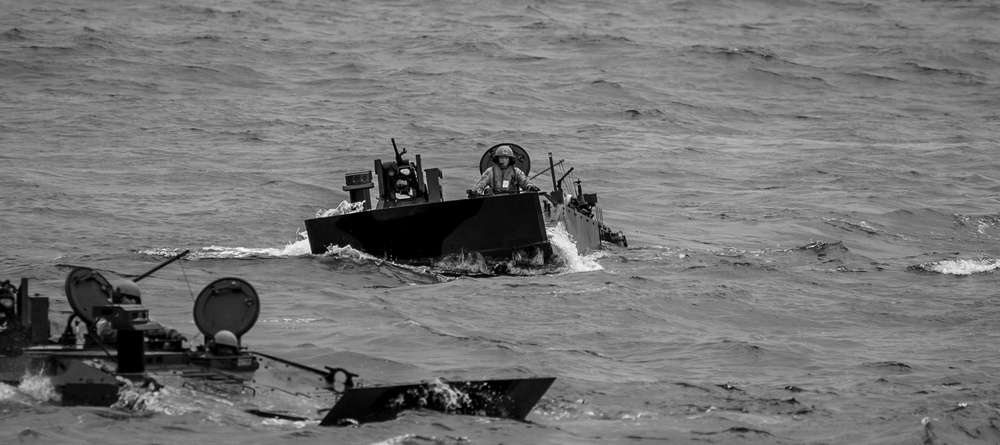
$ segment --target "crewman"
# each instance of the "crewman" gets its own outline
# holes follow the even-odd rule
[[[126,279],[118,279],[110,282],[112,288],[109,303],[117,305],[142,305],[141,292],[138,286],[134,281]],[[189,340],[176,330],[160,326],[161,327],[144,331],[145,338],[153,340],[172,341],[180,343]],[[98,318],[93,328],[101,342],[112,343],[117,341],[117,330],[112,328],[110,322],[103,318]]]
[[[9,280],[0,284],[0,333],[8,329],[13,329],[19,326],[19,319],[15,311],[17,288],[11,284]]]
[[[540,191],[540,188],[532,184],[523,171],[514,165],[513,150],[507,145],[502,145],[495,150],[492,157],[493,165],[486,169],[473,190],[474,195],[480,196],[496,194],[519,193],[522,189],[535,192]]]
[[[17,289],[8,280],[0,284],[0,355],[13,357],[21,355],[27,343],[27,334],[20,322],[19,314],[16,313],[16,299]]]
[[[218,356],[231,356],[240,355],[239,339],[231,332],[227,330],[220,330],[215,334],[212,342],[208,343],[209,351],[212,354]]]

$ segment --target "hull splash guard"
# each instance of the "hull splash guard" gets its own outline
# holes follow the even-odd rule
[[[478,252],[488,256],[506,256],[516,250],[545,245],[548,241],[538,195],[533,193],[514,194],[394,207],[307,220],[305,224],[312,253],[319,254],[327,252],[329,246],[348,246],[375,256],[398,260],[411,260],[437,257],[464,252]]]
[[[406,409],[426,409],[452,414],[461,414],[524,420],[554,381],[555,377],[521,379],[422,383],[418,384],[376,387],[354,388],[347,391],[321,421],[320,426],[334,426],[390,420]]]

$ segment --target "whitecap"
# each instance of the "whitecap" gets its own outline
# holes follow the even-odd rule
[[[992,272],[1000,268],[1000,260],[991,258],[984,259],[960,259],[944,260],[932,263],[921,265],[924,270],[951,275],[963,276],[981,273],[987,273]]]

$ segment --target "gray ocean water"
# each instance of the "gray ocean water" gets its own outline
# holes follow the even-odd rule
[[[406,383],[437,378],[466,379],[553,376],[558,379],[525,422],[420,412],[357,428],[326,428],[311,422],[268,421],[246,414],[235,401],[176,388],[140,411],[58,406],[38,378],[0,387],[0,443],[637,444],[641,443],[944,444],[1000,442],[1000,246],[1000,134],[1000,5],[993,1],[711,0],[291,1],[0,1],[0,280],[30,278],[31,292],[51,297],[54,322],[68,315],[63,282],[74,265],[136,275],[187,248],[193,254],[140,283],[151,317],[201,341],[191,317],[193,294],[216,279],[233,275],[251,281],[262,299],[261,317],[242,342],[257,350],[358,372],[366,383]],[[606,224],[628,235],[629,248],[613,246],[584,258],[567,253],[557,269],[483,278],[383,261],[347,249],[326,255],[310,255],[302,221],[347,200],[342,177],[392,155],[391,138],[430,167],[442,168],[445,199],[461,199],[476,180],[482,151],[503,141],[520,144],[540,166],[548,153],[574,167],[585,191],[598,194]]]

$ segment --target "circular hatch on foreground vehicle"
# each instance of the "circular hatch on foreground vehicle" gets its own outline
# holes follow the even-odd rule
[[[258,295],[252,286],[244,280],[237,278],[222,278],[211,283],[198,295],[194,307],[194,317],[195,323],[201,333],[208,339],[214,338],[215,334],[223,330],[230,331],[238,338],[250,330],[256,322],[260,309]]]
[[[97,320],[93,313],[93,308],[99,306],[109,306],[111,297],[108,293],[111,287],[109,282],[103,275],[92,269],[84,267],[79,267],[72,270],[67,277],[65,284],[65,291],[68,302],[76,314],[90,326]]]

